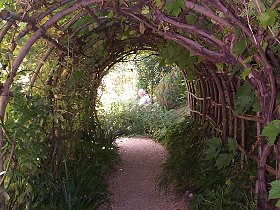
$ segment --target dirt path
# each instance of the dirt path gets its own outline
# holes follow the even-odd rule
[[[121,164],[117,167],[116,172],[110,176],[108,181],[110,194],[111,194],[112,208],[114,210],[181,210],[185,209],[182,200],[181,202],[173,195],[169,195],[166,197],[163,193],[159,194],[156,190],[156,178],[160,172],[160,169],[166,158],[167,154],[164,148],[159,144],[148,138],[124,138],[116,140],[119,147],[119,152],[122,160]]]

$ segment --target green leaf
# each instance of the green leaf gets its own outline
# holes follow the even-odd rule
[[[222,74],[223,70],[223,66],[224,68],[223,63],[216,63],[216,65],[218,72],[221,72]]]
[[[190,24],[195,24],[197,20],[197,18],[195,16],[191,15],[187,15],[186,18],[186,22]]]
[[[265,52],[268,46],[268,42],[266,41],[262,44],[262,48]]]
[[[176,18],[184,7],[184,0],[168,0],[164,8],[167,13],[173,16],[176,16]]]
[[[250,67],[246,67],[248,68],[245,68],[243,72],[242,72],[240,76],[243,78],[244,81],[246,78],[250,73],[251,72],[251,68]]]
[[[110,11],[107,16],[108,18],[112,18],[114,16],[114,12],[112,11]]]
[[[275,24],[277,16],[278,16],[278,14],[276,10],[272,10],[270,9],[265,12],[263,12],[259,17],[259,21],[260,19],[261,25],[265,28],[267,28],[269,26],[273,26]]]
[[[206,153],[205,158],[206,160],[210,160],[217,157],[219,155],[220,149],[208,148],[205,153]]]
[[[229,165],[233,157],[232,154],[228,154],[224,153],[222,154],[220,154],[217,159],[216,162],[215,166],[219,167],[217,168],[219,169],[223,168]]]
[[[155,3],[156,7],[160,7],[161,5],[161,0],[155,0]]]
[[[278,200],[276,204],[277,207],[280,207],[280,200]]]
[[[275,142],[277,136],[279,135],[280,131],[280,120],[274,120],[272,121],[265,126],[262,132],[262,136],[268,137],[268,141],[269,145],[273,145]]]
[[[228,138],[228,148],[231,152],[235,152],[237,149],[237,145],[238,145],[236,140],[232,138]]]
[[[253,98],[251,96],[247,95],[242,95],[238,97],[237,98],[235,104],[235,110],[238,114],[242,114],[246,112],[248,110],[249,110],[252,105],[253,101]]]
[[[208,146],[208,147],[205,153],[206,153],[205,159],[208,160],[212,159],[218,156],[219,152],[220,152],[220,148],[222,145],[222,140],[220,138],[214,137],[212,138],[207,140],[206,143]]]
[[[10,198],[9,194],[5,191],[3,191],[3,194],[5,198],[7,201],[11,199]]]
[[[254,100],[254,102],[252,106],[253,106],[253,109],[252,110],[256,112],[259,112],[260,110],[260,102],[259,98],[255,97]]]
[[[218,148],[222,146],[222,140],[220,138],[216,137],[213,137],[209,139],[206,141],[206,143],[208,146],[209,147]]]
[[[255,96],[251,86],[248,82],[244,82],[244,84],[240,86],[237,90],[235,102],[235,110],[237,114],[241,114],[244,113],[251,108],[255,100]]]
[[[142,7],[141,15],[142,14],[146,15],[150,13],[150,8],[147,6],[146,6]]]
[[[270,188],[268,199],[273,199],[280,198],[280,182],[279,180],[275,180],[277,181],[274,181],[270,183],[271,187],[271,190]]]
[[[245,37],[244,39],[243,37],[238,40],[240,41],[237,41],[233,49],[234,52],[238,55],[240,55],[245,51],[246,47],[246,42]]]
[[[253,60],[253,56],[254,55],[250,56],[243,60],[245,61],[242,62],[247,63],[248,63],[252,61]]]

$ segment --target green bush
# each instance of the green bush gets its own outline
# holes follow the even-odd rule
[[[240,168],[240,154],[233,151],[234,143],[227,146],[220,144],[215,148],[221,147],[211,153],[216,152],[216,156],[211,158],[207,158],[206,154],[210,154],[208,140],[212,135],[207,126],[189,118],[186,119],[169,127],[165,137],[162,141],[167,147],[169,154],[168,158],[164,164],[162,172],[158,180],[159,189],[167,191],[172,189],[183,195],[187,192],[191,192],[195,195],[190,204],[190,209],[256,209],[256,204],[252,195],[255,181],[254,171],[255,165],[245,164],[243,169]]]
[[[155,93],[157,101],[160,105],[164,106],[168,109],[172,109],[176,108],[182,104],[186,102],[186,97],[185,86],[183,77],[180,72],[176,69],[177,70],[173,70],[165,75],[161,80],[157,86],[156,85]]]
[[[113,104],[113,105],[109,113],[101,113],[101,120],[103,125],[107,127],[104,128],[113,132],[119,136],[148,135],[158,140],[163,138],[169,126],[181,118],[175,110],[167,110],[163,107],[156,104],[150,105],[146,107],[142,107],[131,103],[126,104]]]
[[[98,140],[94,139],[84,139],[75,141],[71,148],[65,148],[64,164],[60,173],[55,176],[57,177],[49,177],[47,173],[42,173],[40,177],[33,177],[33,183],[37,190],[36,195],[36,208],[43,209],[56,209],[60,210],[69,209],[97,209],[101,204],[109,202],[107,188],[103,179],[105,175],[118,159],[115,147],[110,140],[107,144],[107,146],[103,146],[106,144],[100,144],[101,140],[104,142],[109,140],[111,136],[106,135],[107,139],[102,139]],[[40,180],[47,176],[48,183]]]
[[[200,188],[201,185],[203,185],[208,177],[206,177],[206,172],[207,168],[203,160],[204,152],[206,147],[204,142],[210,134],[205,125],[195,122],[189,118],[184,118],[186,119],[168,128],[166,136],[162,141],[166,146],[168,150],[169,154],[168,158],[163,166],[163,170],[158,182],[160,189],[168,190],[173,188],[178,192],[183,194],[186,190],[192,189],[192,190]],[[201,176],[201,179],[197,180],[197,176]]]
[[[114,144],[115,136],[111,132],[101,129],[98,121],[90,107],[92,101],[83,96],[67,97],[59,106],[59,110],[54,110],[46,96],[43,94],[37,94],[33,93],[32,96],[26,95],[23,91],[22,87],[15,85],[13,88],[14,95],[9,104],[6,117],[3,125],[5,132],[4,138],[5,146],[3,151],[5,156],[5,166],[11,165],[7,170],[5,182],[5,194],[7,209],[95,209],[103,203],[108,201],[108,195],[103,177],[118,159],[116,149]]]

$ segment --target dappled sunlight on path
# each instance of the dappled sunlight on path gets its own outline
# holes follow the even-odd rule
[[[185,210],[183,202],[170,193],[167,197],[156,190],[156,179],[160,172],[161,166],[165,161],[167,154],[166,150],[159,144],[148,138],[137,138],[122,138],[117,140],[120,155],[122,162],[116,169],[116,171],[108,178],[109,190],[111,195],[112,207],[113,210]]]

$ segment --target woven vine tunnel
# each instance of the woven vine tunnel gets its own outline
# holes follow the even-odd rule
[[[262,134],[263,128],[279,118],[279,102],[276,98],[280,87],[279,7],[280,0],[262,1],[257,0],[247,1],[196,0],[184,1],[144,0],[140,1],[120,0],[109,1],[103,0],[37,0],[21,0],[11,1],[7,0],[0,13],[1,22],[0,43],[1,54],[0,61],[8,72],[8,76],[1,86],[0,107],[0,115],[2,122],[0,129],[0,150],[3,146],[3,124],[5,124],[5,111],[12,95],[11,88],[23,65],[29,65],[29,71],[30,83],[28,84],[30,93],[35,88],[38,81],[46,85],[58,86],[69,81],[70,75],[65,66],[71,65],[72,72],[76,69],[83,69],[90,79],[93,100],[97,95],[97,91],[102,79],[114,64],[121,61],[127,56],[143,50],[153,51],[163,58],[178,65],[186,79],[186,86],[188,93],[188,101],[192,117],[199,120],[209,122],[217,136],[221,136],[224,142],[230,137],[238,140],[238,146],[243,160],[247,157],[258,164],[256,171],[257,180],[255,192],[260,209],[272,209],[268,196],[269,185],[267,179],[267,173],[279,178],[280,143],[275,138],[271,144]],[[240,87],[244,87],[244,82],[255,95],[248,98],[250,104],[253,99],[259,103],[259,110],[246,109],[237,110],[237,97],[243,97],[239,92]],[[0,172],[5,170],[3,154],[0,163]],[[28,60],[35,55],[37,63],[28,64]],[[180,60],[171,54],[180,50]],[[247,131],[254,132],[251,139],[246,138]],[[1,186],[3,189],[5,176],[1,174]],[[248,126],[253,126],[256,131],[249,130]],[[272,160],[273,165],[268,165],[268,159]],[[41,78],[47,78],[43,83]],[[57,100],[54,94],[52,100]],[[241,168],[244,163],[240,162]]]

